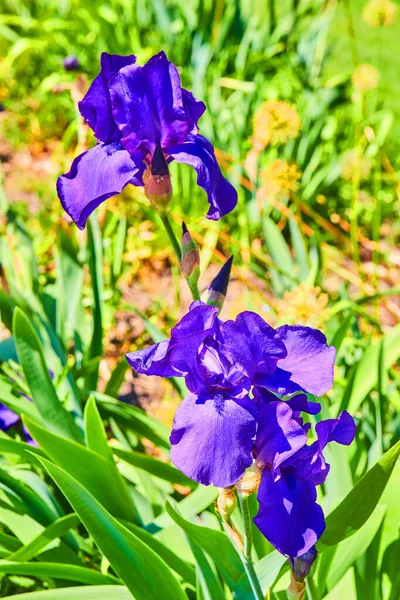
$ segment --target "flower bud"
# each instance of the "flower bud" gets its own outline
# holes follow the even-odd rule
[[[63,66],[66,71],[76,71],[80,70],[80,64],[78,58],[75,56],[71,55],[66,57],[63,61]]]
[[[217,499],[217,508],[223,520],[228,520],[235,509],[237,505],[237,501],[234,490],[234,485],[233,487],[221,488],[219,495]]]
[[[232,255],[225,263],[220,270],[217,276],[213,280],[210,285],[208,289],[208,293],[207,304],[210,305],[219,307],[221,309],[223,305],[227,292],[230,276],[233,259]]]
[[[260,467],[257,463],[254,463],[245,473],[242,477],[237,483],[236,486],[238,493],[244,496],[248,496],[257,491],[260,483],[261,475],[262,471]]]
[[[287,590],[287,596],[288,600],[304,600],[306,590],[306,586],[304,582],[299,582],[295,580],[292,573],[291,578],[291,582],[289,587]]]
[[[188,282],[190,286],[197,284],[200,274],[200,256],[199,251],[184,222],[182,224],[182,233],[181,250],[182,256],[180,265],[181,267],[182,273]]]
[[[316,559],[317,555],[317,551],[314,545],[307,552],[297,557],[289,557],[289,562],[294,579],[298,582],[303,582],[309,573],[313,563]]]
[[[171,180],[167,163],[160,144],[157,144],[151,163],[150,168],[146,170],[143,177],[145,186],[144,188],[145,194],[155,208],[163,213],[168,206],[172,198],[172,189]]]

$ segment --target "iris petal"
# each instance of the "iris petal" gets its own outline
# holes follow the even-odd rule
[[[131,181],[137,183],[140,179],[142,168],[139,158],[136,165],[133,159],[119,143],[105,144],[101,143],[74,159],[69,173],[59,176],[57,183],[57,192],[63,207],[80,229],[84,228],[89,215],[106,199],[119,193]]]
[[[237,193],[234,187],[230,183],[222,174],[214,153],[214,149],[211,143],[200,135],[188,135],[185,142],[168,148],[168,153],[178,162],[190,165],[197,171],[197,184],[206,191],[210,207],[206,216],[210,219],[217,220],[233,210],[237,203]]]
[[[325,528],[324,517],[322,509],[316,502],[316,488],[311,482],[297,479],[285,474],[275,482],[271,469],[264,469],[257,497],[260,505],[259,511],[253,522],[273,546],[281,553],[294,557],[298,556],[308,551],[316,542],[322,534]]]
[[[183,401],[176,412],[171,437],[171,459],[175,466],[189,477],[204,485],[214,485],[218,487],[226,487],[235,484],[252,463],[252,452],[253,440],[256,430],[256,423],[253,403],[248,399],[237,400],[219,395],[207,398],[199,398],[193,394],[189,394]]]
[[[135,63],[136,59],[135,55],[125,56],[114,55],[106,53],[102,53],[101,58],[101,70],[99,74],[93,81],[87,93],[84,98],[79,104],[79,109],[83,117],[94,132],[96,138],[100,141],[107,143],[115,142],[120,140],[121,134],[112,116],[111,101],[108,85],[113,76],[124,66]]]

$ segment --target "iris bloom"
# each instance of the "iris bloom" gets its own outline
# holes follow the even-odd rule
[[[0,430],[6,432],[10,429],[20,421],[20,416],[4,405],[0,404]],[[25,436],[27,442],[32,445],[36,445],[25,426],[23,426],[23,429]],[[30,398],[24,394],[24,396],[30,400]]]
[[[257,496],[260,507],[254,522],[270,543],[282,553],[294,557],[300,556],[310,550],[322,534],[325,528],[324,515],[321,507],[316,501],[317,497],[316,486],[324,483],[329,472],[329,466],[324,459],[323,450],[329,442],[335,441],[341,444],[348,445],[353,441],[355,433],[355,424],[353,418],[345,411],[341,413],[338,419],[328,419],[317,423],[316,428],[317,439],[311,445],[307,445],[307,427],[303,426],[296,410],[302,405],[303,410],[307,410],[307,402],[305,396],[296,402],[295,412],[288,402],[280,401],[271,394],[264,394],[261,409],[258,415],[258,426],[255,449],[257,463],[262,469],[261,481]]]
[[[259,399],[268,390],[283,395],[301,391],[321,396],[332,386],[335,349],[328,347],[324,336],[316,330],[300,326],[284,326],[275,330],[264,322],[260,316],[249,311],[239,314],[235,321],[224,322],[218,318],[218,308],[197,301],[191,304],[189,313],[172,329],[170,339],[127,355],[128,361],[137,372],[165,377],[184,377],[189,393],[176,411],[171,437],[171,460],[183,473],[202,484],[223,487],[234,485],[253,462],[254,439],[256,434]],[[296,412],[305,408],[316,413],[320,405],[293,399]]]
[[[181,87],[179,72],[162,51],[153,57],[143,66],[136,65],[136,56],[122,56],[103,53],[101,57],[101,71],[92,83],[85,97],[79,104],[81,114],[93,131],[98,143],[95,147],[77,157],[73,162],[70,171],[58,178],[57,191],[63,207],[79,227],[83,229],[89,216],[100,203],[122,191],[129,184],[144,186],[143,177],[145,170],[150,168],[156,149],[163,152],[168,163],[173,160],[191,165],[197,171],[197,184],[206,191],[210,205],[207,217],[216,220],[231,211],[237,203],[237,194],[232,185],[222,176],[211,143],[200,135],[197,124],[206,108],[204,103],[195,99],[190,92]]]

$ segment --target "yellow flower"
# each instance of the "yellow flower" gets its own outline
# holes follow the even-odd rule
[[[290,198],[289,197],[294,193],[298,191],[300,187],[300,182],[302,174],[298,166],[295,162],[288,162],[284,160],[278,159],[269,164],[261,173],[261,177],[263,182],[262,189],[263,193],[267,196]]]
[[[308,283],[303,282],[291,290],[284,292],[284,298],[280,300],[275,300],[275,307],[278,317],[279,323],[296,324],[301,324],[314,327],[321,328],[328,319],[330,312],[328,306],[328,295],[321,292],[320,287],[315,287]]]
[[[284,143],[298,136],[301,126],[300,118],[295,107],[284,101],[270,100],[261,105],[255,113],[253,121],[253,136],[252,141],[255,148],[260,151],[269,145]]]
[[[363,13],[363,17],[367,24],[373,27],[389,26],[393,24],[397,14],[398,9],[395,3],[391,0],[371,0],[364,6]]]
[[[371,171],[372,166],[371,159],[363,155],[356,148],[348,151],[343,155],[341,167],[341,172],[342,176],[345,180],[352,181],[357,176],[360,181],[367,179]]]
[[[352,81],[354,88],[358,89],[362,91],[367,91],[376,88],[378,85],[380,74],[378,70],[372,65],[368,64],[360,64],[354,71],[352,77]]]

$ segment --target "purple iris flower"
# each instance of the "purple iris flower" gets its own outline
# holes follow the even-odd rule
[[[122,56],[103,53],[101,57],[101,71],[92,83],[85,97],[79,104],[80,112],[93,131],[98,141],[98,145],[74,159],[70,172],[58,178],[57,191],[63,207],[79,227],[83,229],[89,216],[98,205],[108,198],[117,194],[129,183],[138,186],[144,186],[143,176],[145,169],[150,167],[156,149],[161,149],[168,162],[173,160],[191,165],[197,171],[197,184],[206,191],[210,205],[207,217],[216,220],[234,209],[237,201],[237,193],[231,184],[223,177],[215,157],[213,145],[198,133],[198,122],[206,108],[203,102],[196,100],[190,92],[181,87],[179,72],[163,53],[153,56],[144,66],[136,65],[136,56]]]
[[[176,411],[171,437],[171,459],[178,468],[188,476],[202,484],[226,487],[235,484],[252,463],[258,406],[268,390],[292,388],[309,392],[318,390],[321,395],[332,386],[335,350],[327,346],[324,336],[315,330],[305,327],[287,327],[274,330],[258,315],[249,311],[239,314],[236,320],[223,321],[218,318],[218,308],[196,301],[190,307],[189,313],[172,329],[170,339],[127,355],[127,360],[137,372],[149,375],[184,377],[190,393]],[[308,402],[303,393],[302,398],[295,397],[290,400],[300,429],[302,425],[300,412],[306,410],[316,413],[321,406]]]
[[[316,428],[317,440],[310,445],[307,444],[307,432],[288,403],[278,400],[265,402],[265,396],[258,415],[258,426],[255,447],[257,464],[262,468],[261,482],[258,492],[259,512],[253,520],[263,534],[281,553],[294,557],[300,556],[310,550],[322,534],[325,528],[323,510],[317,502],[316,486],[324,482],[329,472],[329,466],[324,459],[323,450],[328,443],[334,441],[348,446],[353,441],[355,434],[355,424],[353,418],[345,411],[341,413],[338,419],[330,419],[317,423]]]
[[[20,421],[20,416],[4,405],[0,404],[0,430],[6,432]],[[25,426],[23,426],[23,429],[25,436],[27,442],[32,445],[36,445]],[[30,400],[32,400],[24,394],[23,395]]]

